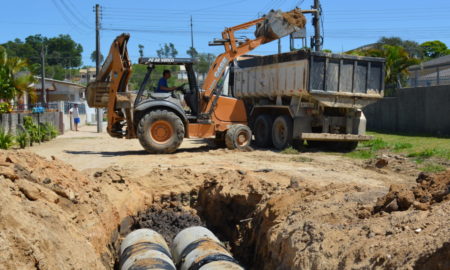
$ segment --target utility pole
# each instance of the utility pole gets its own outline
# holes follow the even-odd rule
[[[43,107],[47,107],[46,104],[47,104],[47,100],[45,88],[45,51],[46,49],[44,44],[42,44],[41,51],[41,86],[42,94],[41,99],[42,105]]]
[[[314,12],[313,24],[315,33],[314,38],[314,50],[316,51],[320,51],[322,46],[322,38],[320,32],[320,19],[321,13],[320,0],[314,0],[314,4],[313,9],[317,11]]]
[[[191,38],[191,49],[195,48],[194,47],[193,31],[193,23],[192,14],[190,18],[190,22]]]
[[[278,54],[281,54],[281,39],[278,39]]]
[[[100,68],[100,26],[101,28],[100,21],[100,8],[99,4],[95,4],[95,17],[96,17],[95,21],[96,41],[96,78],[97,80],[99,74]],[[99,108],[96,109],[97,131],[99,133],[101,133],[103,128],[102,126],[103,116],[103,109]]]

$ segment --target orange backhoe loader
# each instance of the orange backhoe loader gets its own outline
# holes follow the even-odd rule
[[[305,20],[299,9],[290,12],[272,11],[262,18],[229,28],[224,29],[221,39],[216,39],[209,44],[224,46],[225,52],[219,55],[211,66],[204,81],[202,89],[198,87],[193,65],[195,60],[186,58],[140,58],[138,63],[147,65],[147,72],[138,92],[134,94],[127,89],[128,83],[131,73],[131,64],[127,50],[128,34],[122,34],[115,39],[111,47],[110,52],[94,82],[87,86],[87,99],[90,107],[101,108],[106,108],[108,121],[107,132],[114,137],[131,139],[138,138],[144,149],[151,153],[172,153],[178,148],[184,138],[208,138],[215,137],[216,141],[221,142],[231,149],[244,148],[250,144],[252,133],[247,124],[247,113],[244,103],[238,99],[222,95],[223,83],[222,76],[229,65],[234,59],[247,53],[261,45],[283,37],[304,27]],[[188,79],[188,84],[178,89],[183,92],[185,104],[190,108],[186,111],[182,104],[182,100],[171,93],[149,93],[147,86],[152,72],[157,65],[175,65],[184,66]],[[236,31],[247,29],[256,25],[255,39],[240,39],[235,36]]]

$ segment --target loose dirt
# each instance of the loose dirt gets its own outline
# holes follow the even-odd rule
[[[448,192],[450,171],[436,175],[399,171],[389,166],[379,168],[368,166],[366,162],[348,159],[336,154],[316,153],[304,153],[297,155],[285,155],[271,151],[234,152],[222,149],[210,149],[201,141],[186,141],[178,152],[172,155],[146,155],[137,142],[115,139],[85,129],[78,133],[70,133],[26,151],[0,151],[0,269],[113,269],[121,239],[132,230],[141,227],[149,227],[161,231],[169,241],[177,231],[189,225],[205,224],[230,248],[236,258],[248,269],[450,269],[450,203]],[[390,211],[385,207],[395,200],[398,209]],[[417,203],[426,205],[422,208],[415,207]]]

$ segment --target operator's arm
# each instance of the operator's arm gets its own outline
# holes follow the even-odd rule
[[[178,87],[172,87],[160,86],[160,89],[163,90],[168,91],[172,91],[176,89]]]

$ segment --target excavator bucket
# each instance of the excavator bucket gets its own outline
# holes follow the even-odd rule
[[[87,87],[86,96],[87,102],[89,106],[89,107],[96,108],[106,108],[108,105],[109,99],[110,83],[108,82],[91,82]]]
[[[265,16],[265,20],[261,23],[256,26],[255,36],[258,38],[261,37],[265,37],[271,40],[279,39],[292,33],[300,30],[305,27],[306,23],[306,18],[298,8],[288,12],[283,12],[280,10],[272,10]]]

